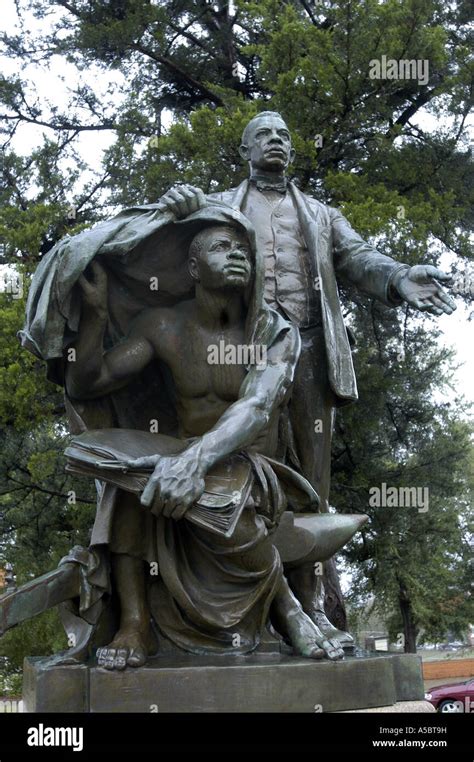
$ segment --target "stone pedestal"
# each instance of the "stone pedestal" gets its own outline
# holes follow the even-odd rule
[[[389,706],[402,702],[421,701],[424,697],[420,658],[415,655],[387,655],[362,658],[347,658],[340,662],[316,661],[274,653],[257,653],[247,656],[198,657],[190,655],[163,654],[141,669],[127,669],[121,672],[112,672],[94,665],[50,666],[46,659],[30,658],[25,660],[23,704],[26,712],[199,712],[335,712]]]

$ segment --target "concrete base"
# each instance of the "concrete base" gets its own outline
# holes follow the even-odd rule
[[[427,701],[404,701],[388,706],[374,707],[365,709],[347,710],[340,713],[421,713],[436,713],[436,710],[432,704]]]
[[[424,697],[420,658],[415,655],[392,655],[363,658],[347,658],[340,662],[316,661],[274,653],[256,653],[248,656],[201,657],[185,654],[164,654],[152,660],[143,668],[112,672],[94,665],[50,666],[47,659],[31,658],[25,660],[23,697],[25,712],[140,712],[240,712],[332,712],[395,706],[399,702],[421,701]]]

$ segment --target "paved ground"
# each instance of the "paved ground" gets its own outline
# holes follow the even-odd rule
[[[405,701],[396,703],[388,706],[374,707],[367,709],[351,710],[340,712],[338,713],[421,713],[435,713],[436,711],[432,704],[427,701],[422,700],[420,701]]]

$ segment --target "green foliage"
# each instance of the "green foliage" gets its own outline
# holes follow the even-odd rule
[[[344,555],[353,568],[353,585],[349,600],[358,607],[375,597],[376,606],[389,623],[392,637],[404,632],[406,642],[422,630],[427,639],[441,640],[449,630],[463,635],[474,614],[470,589],[472,580],[469,515],[474,484],[472,466],[472,428],[465,417],[468,411],[460,399],[443,397],[450,387],[449,363],[453,361],[453,354],[434,347],[424,326],[405,311],[402,331],[390,311],[377,305],[359,302],[354,319],[358,341],[355,362],[360,390],[360,403],[343,412],[338,418],[334,455],[333,484],[333,503],[345,511],[369,514],[369,521]],[[373,489],[384,484],[394,488],[416,487],[425,505],[375,505]]]
[[[44,365],[33,356],[22,349],[16,335],[23,325],[24,319],[25,299],[15,299],[8,294],[1,294],[0,299],[0,357],[2,358],[0,366],[0,425],[2,430],[13,426],[16,431],[29,429],[34,421],[45,420],[59,403],[60,397],[59,391],[45,380]],[[26,293],[27,283],[22,285]]]
[[[5,659],[5,664],[0,671],[0,696],[10,695],[15,696],[21,695],[21,679],[24,656],[47,656],[67,648],[67,641],[57,611],[53,610],[44,613],[34,619],[19,625],[7,633],[0,641],[0,661]]]

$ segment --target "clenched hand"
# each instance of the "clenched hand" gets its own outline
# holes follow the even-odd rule
[[[159,199],[158,204],[158,210],[164,212],[170,212],[174,214],[177,219],[181,219],[206,206],[207,202],[206,198],[202,190],[191,185],[182,184],[184,185],[177,185],[172,188]]]
[[[87,279],[83,273],[79,276],[78,283],[82,291],[82,303],[92,311],[99,317],[106,317],[108,312],[107,303],[107,274],[103,267],[97,262],[93,260],[88,268],[92,274],[92,280]]]

